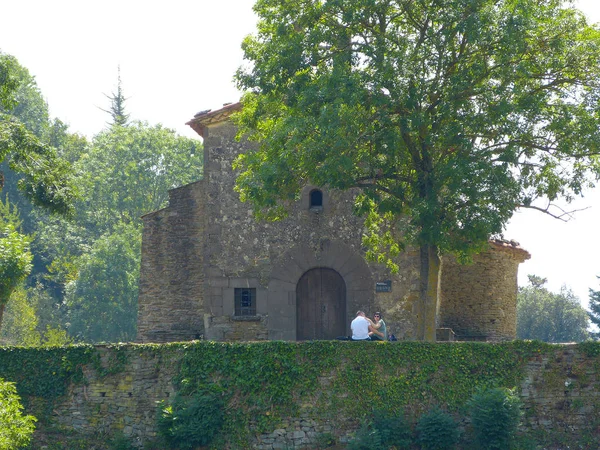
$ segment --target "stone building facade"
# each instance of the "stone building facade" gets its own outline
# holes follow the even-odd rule
[[[400,273],[392,274],[384,267],[366,260],[361,241],[364,220],[352,215],[354,192],[330,190],[307,185],[287,218],[278,222],[256,222],[249,204],[242,203],[233,188],[237,174],[232,169],[233,158],[253,144],[235,140],[236,126],[228,119],[241,105],[229,104],[217,111],[199,113],[188,123],[204,140],[204,176],[202,180],[171,190],[169,206],[144,216],[139,303],[138,342],[162,342],[203,338],[220,341],[332,339],[349,334],[349,325],[357,310],[364,310],[371,316],[376,310],[382,312],[390,331],[400,339],[413,339],[416,332],[419,277],[419,252],[405,251],[398,259]],[[490,241],[490,249],[476,257],[473,265],[463,266],[448,258],[443,259],[437,327],[449,329],[464,339],[499,340],[515,338],[516,329],[517,266],[530,256],[514,242]]]

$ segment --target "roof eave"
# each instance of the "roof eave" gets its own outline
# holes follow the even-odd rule
[[[190,121],[186,122],[191,128],[203,138],[205,137],[206,128],[211,125],[219,123],[228,120],[232,114],[240,110],[241,108],[241,102],[237,102],[224,105],[223,107],[217,110],[213,111],[210,110],[196,114]]]

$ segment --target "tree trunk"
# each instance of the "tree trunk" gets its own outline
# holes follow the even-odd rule
[[[420,248],[420,293],[419,298],[417,338],[419,340],[430,342],[436,342],[436,325],[440,275],[440,260],[436,246],[424,244]]]

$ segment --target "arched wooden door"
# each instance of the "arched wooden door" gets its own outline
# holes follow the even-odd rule
[[[334,270],[326,268],[316,268],[305,272],[298,282],[296,289],[297,319],[297,340],[332,339],[346,334],[346,287],[343,278]]]

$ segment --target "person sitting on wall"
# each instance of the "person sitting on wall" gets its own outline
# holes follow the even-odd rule
[[[371,340],[387,341],[387,332],[386,325],[382,317],[380,312],[376,312],[374,315],[374,320],[367,319],[369,323],[368,329]]]
[[[365,313],[359,310],[355,319],[351,322],[352,338],[350,338],[354,341],[363,341],[370,340],[369,333],[369,321],[366,317]]]

